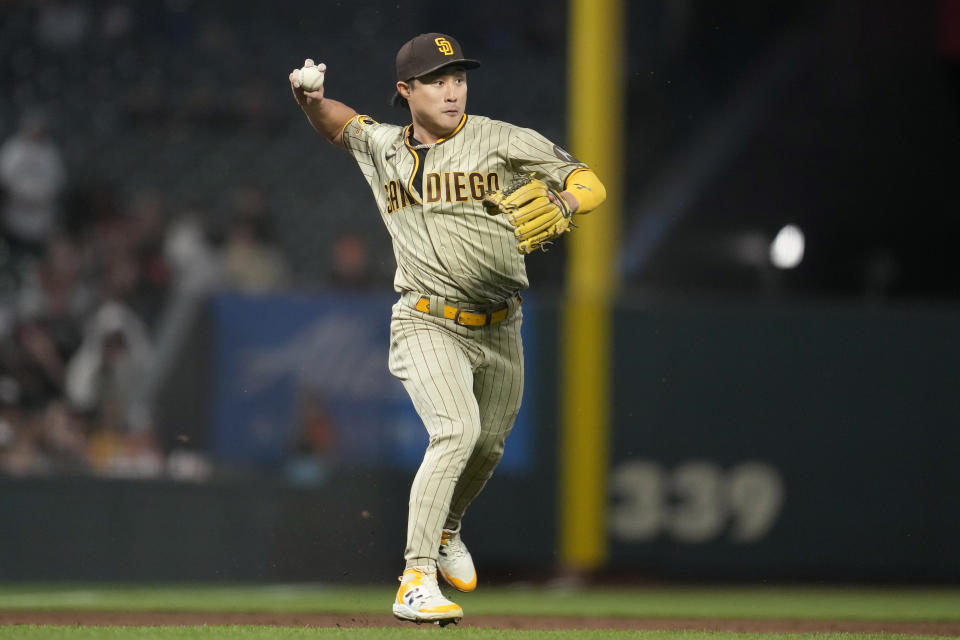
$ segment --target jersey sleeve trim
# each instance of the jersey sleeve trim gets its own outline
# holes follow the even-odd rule
[[[359,127],[356,133],[361,133],[364,128],[368,126],[379,124],[379,123],[369,116],[361,114],[356,114],[347,121],[342,127],[339,134],[346,148],[351,149],[350,142],[351,136],[347,135],[347,129],[351,123],[357,122]]]
[[[360,114],[355,114],[355,115],[345,122],[340,131],[339,134],[342,137],[345,130],[350,124],[351,123],[358,118],[361,117]]]
[[[585,167],[581,166],[582,167],[575,167],[568,173],[563,182],[563,186],[564,190],[567,190],[571,180],[578,172],[589,171],[589,169]]]

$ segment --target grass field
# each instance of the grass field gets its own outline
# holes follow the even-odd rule
[[[420,638],[424,632],[452,634],[466,640],[500,638],[523,640],[584,640],[596,638],[663,640],[715,640],[759,638],[766,640],[807,637],[838,639],[932,637],[928,635],[899,635],[868,633],[741,633],[682,630],[553,630],[425,626],[356,628],[349,625],[350,616],[382,616],[388,613],[394,587],[361,588],[312,585],[234,586],[178,586],[0,585],[0,619],[15,612],[36,612],[40,620],[43,612],[172,612],[243,613],[258,612],[294,616],[289,624],[296,625],[296,614],[343,614],[344,628],[248,625],[186,626],[136,626],[16,625],[0,626],[0,638],[21,638],[25,640],[115,638],[119,640],[253,638],[273,640],[322,637],[358,639],[377,638]],[[674,619],[749,621],[860,621],[866,623],[945,623],[949,629],[960,629],[960,589],[826,588],[777,586],[710,588],[679,587],[562,589],[503,587],[483,589],[454,598],[466,609],[465,623],[473,616],[501,616],[594,617],[665,620]]]
[[[775,634],[724,632],[571,630],[563,631],[472,629],[441,630],[421,629],[324,629],[270,628],[243,626],[205,627],[63,627],[38,626],[18,628],[10,631],[0,627],[0,637],[28,640],[74,640],[78,639],[131,640],[193,640],[197,639],[222,640],[298,640],[310,638],[342,638],[346,640],[405,640],[411,638],[422,638],[424,633],[450,633],[463,640],[487,640],[505,638],[512,640],[630,640],[777,640],[808,638],[823,640],[929,640],[936,636],[879,634],[822,633],[812,634]]]

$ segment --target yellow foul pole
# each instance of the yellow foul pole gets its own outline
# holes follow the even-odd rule
[[[618,249],[615,239],[622,203],[624,112],[623,82],[625,9],[623,0],[569,0],[569,44],[568,107],[570,152],[588,165],[606,186],[607,201],[595,211],[576,219],[581,228],[564,239],[571,245],[561,343],[562,347],[560,490],[560,551],[562,564],[569,570],[588,571],[601,567],[607,556],[606,522],[608,450],[610,436],[612,300],[617,288],[616,258]]]

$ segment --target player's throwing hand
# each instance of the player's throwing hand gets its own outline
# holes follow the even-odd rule
[[[323,101],[323,86],[326,67],[324,63],[317,65],[309,58],[304,61],[303,67],[291,71],[289,78],[294,97],[299,104],[309,104],[314,101]]]

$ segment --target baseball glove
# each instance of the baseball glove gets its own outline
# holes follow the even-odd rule
[[[509,222],[513,225],[519,253],[528,254],[538,249],[543,249],[555,239],[576,226],[571,223],[572,212],[563,197],[541,180],[534,178],[532,174],[519,176],[510,184],[502,190],[486,194],[482,203],[489,215],[505,214]]]

